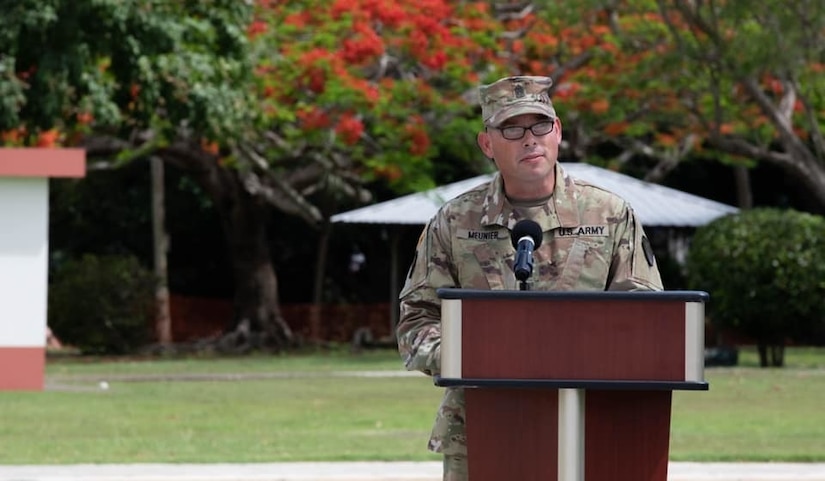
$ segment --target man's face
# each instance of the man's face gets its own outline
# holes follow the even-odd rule
[[[559,120],[536,114],[525,114],[508,119],[497,128],[490,127],[478,134],[478,144],[484,154],[494,160],[503,178],[509,195],[526,190],[534,190],[528,186],[534,186],[542,181],[552,177],[558,154],[558,147],[561,140],[561,124]],[[524,128],[522,138],[517,138],[521,133]]]

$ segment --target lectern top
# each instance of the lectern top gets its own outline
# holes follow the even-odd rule
[[[663,301],[706,302],[709,298],[709,293],[702,291],[675,290],[671,291],[535,291],[466,289],[457,288],[441,288],[436,291],[440,299],[533,299],[572,300],[622,300],[645,301]]]

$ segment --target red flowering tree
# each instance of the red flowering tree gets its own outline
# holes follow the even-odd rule
[[[0,50],[9,54],[0,58],[0,131],[5,145],[85,145],[90,158],[115,159],[116,163],[152,154],[188,173],[211,199],[221,218],[233,268],[235,292],[235,329],[223,340],[242,349],[253,345],[281,348],[290,345],[293,336],[279,313],[277,280],[268,249],[268,224],[273,208],[298,216],[315,225],[325,222],[319,199],[365,198],[364,182],[383,180],[401,191],[432,186],[432,158],[445,153],[475,152],[462,147],[474,142],[476,118],[473,94],[480,75],[496,75],[497,47],[496,24],[484,2],[356,0],[261,1],[252,6],[234,0],[114,2],[21,0],[0,22]],[[94,31],[77,26],[95,24]]]
[[[308,1],[262,2],[250,31],[261,54],[258,68],[259,90],[266,116],[268,141],[266,158],[273,162],[295,162],[303,172],[311,168],[354,175],[358,183],[382,178],[399,190],[418,190],[433,186],[431,162],[441,151],[474,139],[474,130],[466,125],[474,119],[473,88],[479,83],[479,71],[496,69],[496,24],[484,2],[354,0]],[[443,132],[461,133],[457,136],[434,135]]]
[[[613,144],[618,152],[614,157],[602,160],[617,168],[629,158],[643,156],[656,162],[647,179],[658,180],[691,154],[702,153],[742,169],[757,162],[774,163],[796,179],[825,213],[825,80],[823,58],[825,51],[825,13],[803,0],[786,2],[781,8],[770,2],[696,2],[685,0],[632,0],[620,2],[589,0],[578,2],[510,2],[523,14],[511,16],[509,29],[521,35],[514,35],[513,50],[520,53],[520,71],[545,74],[556,78],[554,98],[564,119],[569,150],[575,157],[595,160],[593,146]],[[739,198],[747,206],[746,184]]]
[[[240,2],[209,0],[186,6],[181,2],[147,1],[104,2],[56,0],[47,2],[21,0],[4,4],[0,26],[0,141],[5,145],[31,146],[86,145],[94,139],[94,147],[105,145],[114,153],[151,139],[150,146],[167,143],[180,136],[182,124],[188,133],[197,132],[216,137],[228,135],[250,118],[247,113],[255,103],[243,88],[230,88],[245,83],[250,71],[245,48],[247,39],[240,28],[249,21],[249,9]],[[136,139],[131,143],[120,139]]]
[[[475,155],[475,86],[504,74],[544,74],[556,78],[553,96],[564,122],[567,151],[577,158],[594,160],[593,146],[613,143],[620,151],[610,164],[643,154],[659,163],[653,175],[661,175],[690,153],[702,149],[713,150],[731,162],[766,161],[785,167],[821,201],[825,194],[823,167],[823,13],[796,0],[779,10],[765,4],[650,0],[561,2],[410,0],[262,0],[253,6],[232,0],[115,2],[19,0],[0,21],[0,142],[18,145],[85,145],[90,155],[121,160],[152,154],[188,172],[211,198],[221,217],[234,268],[236,333],[261,333],[263,345],[286,346],[292,337],[278,310],[277,280],[269,254],[266,228],[272,208],[298,216],[317,226],[329,215],[318,207],[323,199],[365,198],[364,182],[383,180],[402,192],[432,186],[433,159],[446,156],[468,160]],[[94,32],[77,26],[95,23]]]
[[[263,113],[259,129],[263,133],[257,142],[240,145],[235,148],[257,179],[256,192],[284,192],[302,209],[296,213],[311,223],[321,224],[340,207],[342,198],[366,202],[370,196],[362,186],[368,182],[381,181],[401,192],[433,187],[433,159],[445,155],[469,162],[475,159],[465,146],[475,142],[475,129],[468,124],[476,122],[474,92],[481,71],[495,73],[497,45],[495,33],[496,23],[484,2],[455,3],[442,0],[404,1],[370,0],[306,0],[283,2],[259,2],[255,18],[248,30],[255,50],[257,91]],[[324,245],[319,246],[319,263],[323,262]]]
[[[251,123],[255,103],[249,93],[251,74],[245,31],[251,12],[244,2],[209,0],[198,2],[177,2],[154,0],[103,2],[87,0],[23,0],[3,2],[0,24],[0,145],[47,147],[61,145],[86,147],[91,165],[117,165],[130,158],[152,155],[163,149],[197,151],[199,138],[239,137],[239,126]],[[167,330],[159,332],[159,341],[168,341]],[[194,162],[187,166],[202,172]],[[223,185],[232,186],[231,178]]]

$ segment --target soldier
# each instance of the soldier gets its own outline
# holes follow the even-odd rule
[[[529,280],[529,290],[662,290],[662,283],[650,244],[630,205],[615,194],[567,175],[556,159],[563,129],[548,94],[553,80],[546,77],[519,76],[505,78],[479,88],[484,129],[477,134],[477,142],[482,152],[495,163],[498,171],[492,180],[452,199],[442,206],[423,231],[405,285],[400,294],[401,313],[397,331],[399,350],[407,369],[434,375],[440,374],[440,302],[435,290],[444,287],[514,290],[518,288],[513,269],[515,253],[510,240],[510,230],[520,219],[530,219],[541,225],[543,240],[534,253],[534,274]],[[444,480],[467,480],[464,396],[462,388],[447,388],[438,410],[428,449],[444,454]]]

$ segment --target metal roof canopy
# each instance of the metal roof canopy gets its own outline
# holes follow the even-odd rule
[[[674,189],[640,180],[633,177],[588,164],[561,162],[563,168],[569,175],[613,192],[628,201],[645,227],[697,227],[706,224],[719,217],[738,212],[738,208]],[[486,174],[435,188],[334,215],[331,220],[336,223],[422,225],[427,223],[445,202],[478,185],[491,179],[494,174]]]
[[[674,189],[640,180],[633,177],[588,164],[561,162],[565,172],[571,176],[608,190],[620,196],[630,204],[645,227],[680,228],[690,228],[704,225],[719,217],[738,212],[738,208]],[[412,225],[426,225],[445,202],[472,188],[492,179],[493,174],[486,174],[435,188],[427,191],[410,194],[391,200],[340,213],[331,217],[332,223],[372,224],[389,226]],[[397,294],[399,290],[399,272],[398,229],[390,229],[392,239],[390,253],[390,290],[393,294],[390,300],[390,332],[394,332],[398,320],[399,310]]]

